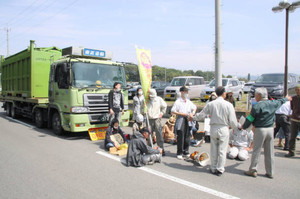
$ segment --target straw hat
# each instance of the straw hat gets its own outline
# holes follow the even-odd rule
[[[175,124],[176,117],[172,115],[169,119],[168,122],[168,124],[172,125],[176,125]]]

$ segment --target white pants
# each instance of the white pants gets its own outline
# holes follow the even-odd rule
[[[214,172],[217,170],[222,173],[226,170],[224,167],[226,162],[226,158],[227,150],[229,139],[229,128],[226,126],[222,126],[213,125],[211,126],[210,137],[211,145],[210,143],[211,163],[211,171]]]
[[[248,159],[249,157],[248,151],[243,148],[245,147],[238,147],[235,146],[231,147],[228,154],[229,158],[233,159],[238,157],[239,159],[243,161]]]

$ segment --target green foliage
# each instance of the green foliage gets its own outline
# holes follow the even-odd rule
[[[172,77],[183,76],[200,76],[204,77],[205,81],[209,81],[213,79],[214,77],[214,71],[204,71],[198,70],[195,72],[192,70],[185,70],[183,71],[175,69],[162,67],[155,65],[152,68],[152,80],[155,81],[165,81],[165,77],[167,82],[169,82],[174,78]],[[126,81],[131,82],[136,82],[140,81],[140,79],[138,70],[138,66],[134,64],[127,64],[123,67],[125,67]]]

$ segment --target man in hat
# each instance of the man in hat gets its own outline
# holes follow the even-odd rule
[[[278,108],[287,101],[292,99],[288,96],[285,98],[277,100],[268,100],[268,93],[266,88],[261,87],[255,89],[255,97],[257,104],[252,107],[251,111],[243,125],[243,129],[247,129],[251,124],[255,127],[253,143],[253,151],[251,159],[251,163],[248,171],[244,171],[245,175],[256,177],[257,175],[257,167],[260,157],[261,153],[261,149],[264,148],[265,166],[266,173],[265,176],[269,178],[273,178],[274,170],[274,141],[273,134],[274,130],[273,129],[275,117],[275,113]]]
[[[210,143],[211,165],[210,169],[212,173],[220,177],[225,171],[226,154],[228,146],[229,136],[229,127],[235,128],[239,127],[233,105],[227,101],[225,101],[226,95],[225,88],[221,86],[218,86],[215,91],[218,97],[217,99],[207,104],[200,113],[198,113],[194,116],[190,115],[190,120],[194,120],[199,121],[204,118],[208,115],[210,115],[210,127],[211,125],[210,133],[210,137],[211,145]]]
[[[176,142],[174,131],[175,120],[176,116],[174,115],[172,115],[166,123],[163,128],[163,136],[164,140],[166,143],[175,144]]]
[[[176,121],[175,124],[175,133],[177,136],[177,158],[182,160],[183,158],[187,158],[191,155],[189,154],[190,136],[191,136],[188,118],[189,114],[190,114],[194,115],[196,111],[196,106],[189,100],[188,95],[188,89],[185,85],[180,88],[180,98],[177,99],[174,104],[171,110],[171,113],[177,115]]]
[[[133,134],[131,140],[129,144],[126,158],[126,162],[127,166],[134,166],[138,167],[149,164],[153,164],[155,162],[161,162],[161,159],[162,149],[158,148],[159,147],[151,148],[151,147],[147,145],[146,140],[149,136],[149,132],[148,128],[145,127],[138,131]]]
[[[150,125],[152,133],[154,132],[156,133],[157,145],[163,150],[162,154],[163,156],[165,155],[164,146],[164,142],[162,134],[162,130],[161,119],[167,108],[167,104],[166,103],[161,97],[157,96],[156,90],[154,89],[150,89],[149,94],[149,99],[147,102],[147,108],[149,120]]]
[[[299,83],[295,89],[296,95],[297,96],[292,97],[291,105],[292,113],[290,120],[291,120],[291,132],[289,143],[289,153],[284,156],[287,157],[291,157],[295,156],[296,140],[297,135],[300,130],[300,85]]]

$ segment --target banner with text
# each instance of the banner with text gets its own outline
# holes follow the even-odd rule
[[[145,99],[145,104],[147,103],[149,94],[149,91],[151,87],[152,79],[152,67],[151,56],[151,52],[150,50],[140,49],[137,46],[136,49],[138,61],[138,65],[141,83],[141,84]],[[145,113],[146,111],[146,106],[145,108]]]

